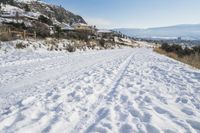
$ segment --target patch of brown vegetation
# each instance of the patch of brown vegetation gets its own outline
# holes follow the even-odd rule
[[[155,48],[154,51],[160,54],[165,55],[169,57],[177,60],[181,62],[185,63],[194,67],[200,69],[200,54],[197,53],[193,54],[192,54],[188,56],[179,57],[176,53],[172,52],[167,52],[160,48]]]
[[[0,34],[0,41],[10,41],[11,40],[11,36],[7,34]]]

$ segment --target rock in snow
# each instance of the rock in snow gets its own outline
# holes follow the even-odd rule
[[[74,133],[83,132],[118,132],[123,133],[146,132],[154,133],[161,132],[169,133],[186,132],[200,132],[200,71],[194,69],[167,57],[154,53],[151,49],[139,48],[131,49],[127,48],[125,49],[97,51],[82,53],[72,53],[74,54],[41,52],[35,53],[27,53],[19,52],[0,55],[0,133],[17,132],[21,133],[26,132],[32,133],[45,132],[70,132]]]

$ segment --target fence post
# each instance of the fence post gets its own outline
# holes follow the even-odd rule
[[[36,40],[36,32],[34,30],[34,37]]]
[[[8,28],[8,36],[10,37],[11,30],[12,29]]]
[[[26,30],[24,30],[23,33],[23,38],[25,41],[26,35]]]

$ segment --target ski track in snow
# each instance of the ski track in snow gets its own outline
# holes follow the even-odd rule
[[[133,49],[109,50],[94,52],[69,54],[31,53],[15,53],[7,55],[0,55],[0,132],[10,133],[15,132],[21,133],[25,132],[34,133],[58,132],[77,133],[99,132],[104,133],[110,132],[129,133],[138,132],[157,133],[162,132],[166,133],[189,132],[200,133],[200,71],[194,69],[188,66],[164,56],[154,53],[151,49],[139,48]]]

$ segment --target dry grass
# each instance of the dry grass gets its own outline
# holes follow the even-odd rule
[[[171,58],[175,59],[179,61],[190,65],[196,68],[200,69],[200,54],[193,54],[189,56],[180,57],[175,53],[171,52],[167,52],[159,48],[155,48],[154,51],[163,55],[165,55]]]
[[[7,34],[3,33],[5,34],[0,34],[0,41],[10,41],[11,40],[11,36]]]

